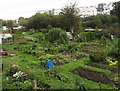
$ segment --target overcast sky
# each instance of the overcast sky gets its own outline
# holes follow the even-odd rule
[[[44,10],[51,9],[55,8],[53,9],[58,9],[64,7],[66,4],[73,3],[76,1],[78,3],[77,6],[77,7],[88,6],[96,5],[100,3],[108,3],[113,2],[120,1],[120,0],[0,0],[0,19],[8,20],[9,19],[18,19],[19,17],[23,17],[28,18],[35,14],[38,10]]]

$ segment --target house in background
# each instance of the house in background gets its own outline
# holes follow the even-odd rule
[[[97,15],[97,11],[96,6],[90,6],[88,7],[79,7],[80,11],[79,14],[80,14],[82,18],[91,16],[96,15]]]
[[[110,12],[113,8],[113,3],[105,4],[107,3],[100,3],[100,5],[99,3],[97,7],[96,10],[97,8],[97,13],[100,14],[105,14],[110,15]]]

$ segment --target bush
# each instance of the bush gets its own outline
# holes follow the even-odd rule
[[[92,54],[89,55],[91,56],[89,56],[91,60],[91,61],[96,62],[105,62],[106,61],[107,53],[107,52],[102,50],[98,50]]]
[[[14,74],[18,71],[19,71],[18,65],[13,64],[13,66],[12,64],[8,71],[8,75],[10,76],[14,76],[12,75]]]
[[[48,33],[49,29],[40,29],[40,32],[44,33]]]
[[[37,59],[40,60],[40,65],[45,67],[47,63],[45,63],[49,60],[53,60],[55,57],[55,56],[50,54],[46,54],[46,55],[41,56]]]
[[[77,43],[73,42],[72,42],[68,44],[67,47],[70,52],[74,52],[79,50],[79,47]]]
[[[104,30],[102,31],[89,32],[84,32],[80,33],[80,37],[76,40],[78,41],[87,42],[92,41],[98,39],[99,40],[103,38],[104,36],[104,39],[110,39],[110,33],[106,30]]]
[[[36,42],[37,41],[39,44],[40,42],[45,40],[45,35],[42,33],[37,33],[34,37]]]
[[[51,42],[57,42],[59,44],[63,44],[68,43],[68,39],[69,40],[67,35],[66,32],[59,28],[54,28],[50,30],[48,34],[48,40]]]
[[[114,40],[111,44],[112,45],[107,46],[106,49],[108,51],[108,55],[114,57],[118,60],[120,60],[120,38],[118,38]]]

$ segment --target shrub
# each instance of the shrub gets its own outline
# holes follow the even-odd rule
[[[106,39],[110,39],[110,33],[106,30],[104,30],[102,31],[89,32],[84,32],[80,33],[80,37],[76,40],[78,41],[87,42],[92,41],[96,39],[100,40],[100,39],[104,37]]]
[[[35,31],[35,29],[29,29],[29,30],[31,33]]]
[[[37,59],[40,60],[40,65],[42,66],[46,66],[47,63],[45,63],[49,60],[52,60],[56,57],[53,55],[48,54],[41,56]]]
[[[107,53],[107,52],[102,50],[98,50],[92,54],[89,55],[91,56],[89,56],[91,60],[91,61],[96,62],[102,62],[106,61]]]
[[[18,71],[19,71],[18,65],[13,64],[13,66],[12,64],[8,71],[8,75],[10,76],[14,76],[12,75],[14,74]]]
[[[120,38],[118,38],[114,40],[111,44],[112,45],[107,46],[106,49],[108,51],[108,55],[114,57],[118,60],[120,60]]]
[[[40,32],[44,33],[48,33],[49,29],[40,29]]]
[[[66,32],[59,28],[54,28],[50,30],[48,34],[48,40],[51,42],[57,42],[59,44],[63,44],[68,43],[68,39],[69,40],[67,35]]]
[[[69,79],[67,75],[61,73],[57,73],[56,76],[57,79],[64,82],[68,82]]]
[[[70,52],[74,52],[78,50],[80,48],[77,46],[78,44],[74,42],[72,42],[67,45],[68,49]]]
[[[62,44],[57,47],[58,52],[68,51],[68,47],[66,47],[66,46]]]
[[[80,90],[86,91],[86,87],[85,87],[84,83],[82,83],[77,77],[75,80],[75,85],[79,87]]]
[[[45,35],[42,33],[37,33],[34,37],[36,42],[37,41],[39,44],[40,42],[45,40]]]

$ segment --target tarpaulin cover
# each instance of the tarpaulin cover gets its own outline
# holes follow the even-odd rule
[[[51,69],[52,69],[53,63],[52,61],[47,61],[47,67]]]

